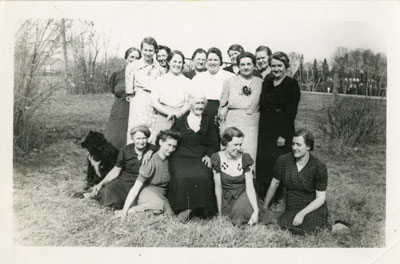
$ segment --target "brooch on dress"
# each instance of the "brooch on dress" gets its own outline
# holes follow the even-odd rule
[[[242,93],[247,96],[251,95],[252,91],[252,89],[246,85],[242,87]]]

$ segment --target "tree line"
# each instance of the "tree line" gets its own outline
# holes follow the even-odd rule
[[[292,54],[292,58],[297,62],[293,75],[300,83],[302,90],[306,91],[327,92],[333,92],[333,88],[337,86],[337,92],[343,94],[348,94],[372,96],[386,96],[387,80],[387,59],[385,54],[381,53],[375,53],[368,49],[350,49],[343,47],[338,47],[334,52],[331,60],[330,67],[326,58],[322,61],[313,60],[313,62],[304,62],[304,58],[302,54]]]

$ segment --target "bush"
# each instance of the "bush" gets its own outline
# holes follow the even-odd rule
[[[24,20],[21,23],[15,37],[14,68],[14,104],[13,137],[14,149],[16,153],[29,151],[34,148],[40,148],[43,143],[44,133],[41,125],[34,120],[38,109],[43,106],[60,86],[61,81],[55,76],[44,76],[42,73],[45,62],[55,53],[58,47],[61,33],[58,23],[52,19],[44,20],[40,19]]]
[[[386,138],[386,124],[385,111],[382,111],[382,100],[377,100],[365,98],[345,97],[339,97],[333,105],[327,108],[318,121],[320,130],[321,130],[328,141],[328,148],[332,150],[342,150],[346,147],[354,147],[362,143],[375,142],[380,138]]]

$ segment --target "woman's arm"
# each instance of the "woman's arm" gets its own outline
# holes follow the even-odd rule
[[[322,206],[325,202],[326,198],[326,191],[316,191],[316,198],[309,204],[303,209],[297,213],[294,219],[292,224],[295,226],[302,224],[303,221],[305,216],[311,212],[316,210]]]
[[[249,171],[245,173],[246,191],[247,196],[253,209],[253,213],[249,220],[248,224],[253,225],[251,224],[256,224],[258,221],[258,217],[259,209],[257,203],[257,198],[253,182],[253,178],[251,170],[249,170]]]
[[[128,94],[133,94],[134,92],[134,78],[135,80],[134,72],[135,68],[134,63],[130,63],[126,66],[125,73],[125,93]]]
[[[286,88],[287,92],[284,99],[285,101],[285,108],[280,127],[279,135],[286,140],[290,140],[292,136],[293,123],[296,117],[298,109],[298,105],[300,100],[300,89],[297,80],[293,79],[289,79],[291,80]]]
[[[227,80],[225,80],[223,84],[223,87],[220,99],[220,106],[218,110],[218,118],[219,122],[224,122],[228,111],[229,97],[229,81]]]
[[[164,115],[169,116],[173,112],[159,102],[160,94],[159,89],[157,86],[159,85],[157,80],[152,89],[151,96],[151,102],[154,109],[158,112]]]
[[[280,181],[275,178],[273,178],[267,192],[264,202],[264,208],[268,209],[268,206],[274,195],[278,186],[279,186],[280,182]]]
[[[127,216],[128,212],[129,209],[134,201],[137,197],[143,185],[143,184],[141,181],[137,180],[136,181],[134,185],[129,192],[124,204],[123,208],[120,214],[118,213],[117,212],[117,216],[124,217],[122,216]]]
[[[112,170],[108,173],[104,179],[94,187],[92,193],[95,195],[97,195],[100,190],[104,185],[118,177],[122,170],[122,168],[115,166],[114,166]]]
[[[218,214],[221,215],[222,215],[222,190],[221,181],[221,177],[220,173],[213,170],[215,187],[215,193],[217,202]]]

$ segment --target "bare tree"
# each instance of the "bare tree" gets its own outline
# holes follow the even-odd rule
[[[28,151],[36,141],[33,137],[34,130],[32,120],[38,109],[56,90],[55,88],[59,86],[60,82],[50,77],[48,78],[42,74],[44,63],[58,51],[61,35],[61,31],[59,27],[59,23],[52,19],[45,20],[43,19],[30,19],[21,22],[15,37],[14,70],[14,146],[16,150]]]

